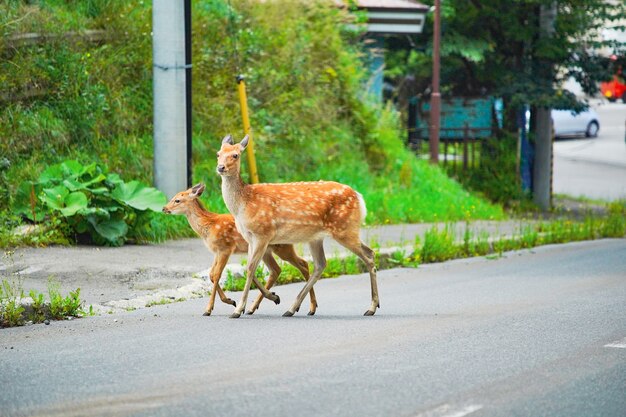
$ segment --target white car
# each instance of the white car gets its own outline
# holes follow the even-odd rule
[[[586,137],[593,138],[597,137],[600,127],[598,116],[594,110],[590,108],[589,109],[578,114],[574,114],[569,110],[552,110],[551,114],[553,123],[554,135],[556,137],[584,134]]]

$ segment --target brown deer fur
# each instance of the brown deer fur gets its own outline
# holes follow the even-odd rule
[[[233,216],[229,214],[218,214],[207,211],[198,199],[206,187],[202,183],[175,195],[162,210],[169,214],[184,214],[193,230],[203,239],[205,245],[214,255],[214,260],[210,272],[210,278],[214,286],[204,315],[210,315],[214,307],[215,295],[219,293],[221,300],[225,303],[236,306],[235,302],[227,297],[219,285],[219,280],[231,254],[236,253],[246,253],[248,249],[248,244],[237,230]],[[269,290],[273,285],[280,274],[281,269],[271,254],[273,252],[299,270],[308,281],[309,277],[308,263],[297,255],[293,246],[289,244],[281,244],[277,245],[271,245],[263,256],[263,260],[271,272],[265,288]],[[314,291],[311,288],[310,295],[311,301],[309,315],[314,315],[317,305]],[[259,294],[248,314],[253,314],[258,308],[263,298],[263,294]]]
[[[360,226],[366,215],[365,204],[360,194],[346,185],[328,181],[287,183],[283,184],[244,184],[240,175],[240,158],[248,142],[247,136],[238,144],[234,144],[230,135],[223,139],[218,156],[217,172],[222,176],[222,193],[226,206],[234,217],[238,229],[249,244],[248,257],[248,279],[239,305],[231,317],[239,317],[244,310],[252,276],[268,245],[277,244],[309,243],[314,262],[313,275],[298,295],[293,305],[284,315],[291,316],[298,310],[306,294],[320,277],[326,264],[323,248],[323,237],[329,236],[351,251],[364,261],[370,273],[371,295],[371,305],[364,315],[373,315],[379,306],[374,257],[374,252],[360,240]]]

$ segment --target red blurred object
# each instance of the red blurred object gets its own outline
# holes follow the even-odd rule
[[[611,102],[621,99],[626,104],[626,82],[623,71],[623,66],[619,65],[614,75],[612,80],[608,82],[604,82],[600,84],[601,94]],[[609,58],[613,61],[617,61],[617,57],[613,55]]]

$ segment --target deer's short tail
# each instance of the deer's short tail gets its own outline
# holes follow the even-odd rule
[[[362,195],[358,192],[355,191],[358,199],[361,216],[361,221],[364,222],[367,214],[367,210],[365,202]]]

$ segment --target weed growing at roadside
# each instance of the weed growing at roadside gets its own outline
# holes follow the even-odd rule
[[[49,279],[48,288],[48,293],[50,301],[50,306],[49,306],[51,318],[58,320],[68,317],[79,317],[85,314],[84,310],[82,308],[83,302],[80,298],[80,288],[70,292],[66,297],[62,296],[59,290],[59,286],[58,282]]]
[[[245,287],[246,277],[246,271],[244,271],[243,275],[236,277],[230,270],[226,270],[227,277],[225,281],[222,286],[223,290],[228,291],[241,291]],[[255,275],[257,279],[261,285],[265,285],[266,281],[267,274],[262,265],[259,265],[255,271]],[[252,289],[256,288],[256,284],[252,283],[251,288]],[[241,262],[245,265],[245,260]]]
[[[21,324],[22,320],[22,315],[25,310],[20,301],[23,296],[23,291],[20,284],[12,283],[5,279],[3,279],[0,288],[0,327],[13,327]]]
[[[35,323],[39,323],[43,322],[46,318],[45,303],[45,297],[43,293],[39,293],[34,290],[29,291],[29,295],[33,301],[32,306],[33,311],[29,316],[29,320]]]
[[[3,278],[0,287],[0,327],[10,327],[23,325],[27,320],[33,323],[41,323],[48,319],[60,320],[69,317],[81,317],[87,314],[95,315],[92,305],[87,313],[82,309],[83,302],[80,298],[80,288],[70,292],[67,296],[63,297],[60,292],[58,283],[50,279],[48,283],[48,293],[49,301],[46,302],[45,295],[34,290],[30,290],[27,297],[25,297],[20,277],[11,279]],[[4,256],[9,258],[9,262],[12,263],[12,252],[7,252]]]
[[[604,222],[602,233],[607,237],[624,237],[624,229],[626,229],[626,201],[625,201],[611,203],[609,206],[609,216],[605,223]]]
[[[434,226],[424,234],[424,242],[421,248],[421,260],[426,263],[446,261],[453,258],[458,254],[458,249],[455,243],[455,237],[452,228],[448,225],[440,231],[437,226]]]
[[[145,307],[150,307],[158,305],[164,305],[173,303],[175,301],[172,299],[166,298],[162,298],[159,300],[154,300],[149,302],[145,304]]]
[[[322,277],[325,278],[336,277],[342,275],[352,275],[361,273],[363,270],[362,264],[355,255],[351,254],[342,258],[336,256],[331,258],[327,260],[327,265],[323,272]]]

